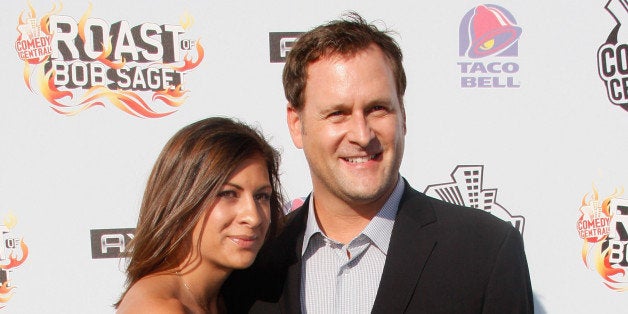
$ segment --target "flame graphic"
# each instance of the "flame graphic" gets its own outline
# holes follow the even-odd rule
[[[132,90],[108,88],[105,83],[84,88],[60,86],[55,85],[57,71],[53,66],[49,66],[49,55],[39,58],[25,60],[23,71],[24,83],[31,92],[38,88],[44,98],[51,104],[50,108],[61,115],[73,116],[93,107],[111,105],[130,115],[145,118],[160,118],[171,114],[177,110],[158,110],[151,104],[147,103],[148,98],[154,102],[159,102],[171,108],[178,108],[186,101],[188,91],[183,88],[182,81],[176,86],[164,86],[162,90]],[[19,40],[26,34],[38,32],[47,36],[52,37],[49,25],[50,16],[56,14],[62,10],[62,4],[57,5],[53,3],[52,9],[48,12],[36,23],[36,11],[29,2],[28,13],[22,12],[18,19]],[[195,43],[196,50],[187,51],[182,60],[175,64],[169,64],[157,62],[150,65],[165,68],[170,68],[178,72],[181,77],[188,71],[197,67],[204,58],[204,49],[198,38]],[[110,60],[113,49],[112,36],[108,36],[102,43],[102,52],[92,62],[98,62],[110,69],[117,70],[123,69],[127,63],[126,59],[118,60]],[[84,43],[86,40],[86,31],[85,27],[92,14],[93,6],[90,2],[78,23],[78,36]],[[194,22],[193,16],[186,12],[180,19],[181,26],[187,30]],[[133,64],[130,68],[142,69],[146,64]],[[44,70],[46,63],[49,70]]]
[[[179,85],[175,88],[172,88],[155,92],[152,98],[154,100],[160,100],[170,106],[175,107],[179,107],[185,100],[184,95],[188,92],[182,89],[181,85]]]
[[[602,249],[603,242],[601,241],[589,246],[585,240],[582,251],[583,261],[586,267],[597,271],[607,283],[613,285],[621,283],[610,276],[625,275],[625,271],[622,269],[613,268],[609,260],[610,252],[609,248]],[[589,262],[589,257],[591,257],[593,266]],[[619,286],[618,289],[622,289]]]
[[[28,256],[28,246],[24,243],[23,239],[24,238],[20,239],[20,244],[21,252],[16,252],[16,250],[12,251],[9,257],[9,263],[5,265],[0,264],[0,268],[4,270],[8,270],[19,266],[24,263]]]
[[[103,43],[103,52],[96,59],[109,67],[117,70],[123,68],[127,61],[123,58],[121,62],[114,62],[108,59],[107,58],[111,52],[112,50],[112,44],[111,42],[112,36],[109,36],[107,42]]]
[[[52,77],[55,71],[51,68],[47,73],[42,75],[41,72],[43,72],[43,67],[40,67],[39,76],[43,78],[39,80],[39,86],[43,96],[47,100],[54,105],[62,107],[67,107],[67,106],[58,102],[57,100],[64,97],[68,97],[73,98],[73,94],[68,91],[61,91],[55,86],[54,81]]]
[[[140,96],[133,92],[118,90],[110,90],[103,86],[94,86],[88,90],[88,91],[85,95],[85,99],[81,101],[81,111],[95,105],[102,105],[99,99],[103,98],[106,99],[121,110],[127,113],[138,117],[159,118],[173,113],[174,111],[159,113],[152,110]]]
[[[74,98],[73,92],[67,91],[60,91],[54,84],[54,70],[50,69],[44,76],[40,83],[40,89],[45,99],[52,104],[51,108],[57,113],[69,116],[75,115],[83,111],[96,106],[104,106],[106,101],[126,113],[137,117],[154,118],[160,118],[171,114],[175,111],[157,112],[154,110],[135,92],[121,90],[111,90],[104,86],[100,85],[91,87],[81,98],[77,103],[67,105],[57,101],[64,97]],[[175,88],[157,91],[153,93],[152,100],[159,100],[172,107],[179,107],[186,99],[185,95],[187,91],[182,91],[181,84]]]
[[[49,16],[59,12],[63,8],[61,3],[58,8],[53,2],[53,6],[51,10],[42,16],[39,23],[39,27],[36,31],[42,32],[48,37],[53,37],[49,30]],[[28,18],[26,21],[24,18],[24,11],[21,12],[18,18],[18,25],[16,28],[19,34],[17,40],[22,40],[23,35],[19,28],[26,26],[30,24],[28,20],[32,20],[37,18],[36,12],[33,6],[28,2],[29,9]],[[47,60],[48,56],[37,58],[32,58],[24,61],[28,64],[39,64]]]
[[[62,4],[60,3],[58,8],[53,2],[53,6],[50,11],[43,15],[39,22],[39,28],[36,30],[42,32],[48,37],[50,38],[54,35],[49,31],[49,19],[50,15],[60,12],[62,8]],[[24,67],[23,74],[25,83],[28,88],[32,91],[30,82],[30,78],[31,74],[30,65],[38,65],[48,60],[50,56],[46,55],[39,58],[26,59],[24,63]],[[33,6],[28,2],[29,9],[28,18],[26,21],[24,18],[24,11],[21,12],[18,18],[18,25],[16,28],[19,34],[17,40],[17,41],[22,40],[22,33],[19,29],[21,27],[29,25],[28,19],[36,19],[37,17],[36,12]]]
[[[602,210],[605,215],[610,216],[610,211],[609,204],[612,199],[621,196],[624,192],[624,188],[623,187],[619,188],[615,188],[612,194],[605,199],[602,204]],[[592,198],[588,199],[589,194],[587,192],[583,198],[581,203],[584,207],[586,205],[590,205],[594,201],[599,201],[599,193],[597,188],[594,183],[592,185],[593,193]]]
[[[30,67],[28,62],[25,62],[24,64],[23,75],[24,81],[28,89],[32,91],[32,89],[30,83]]]
[[[120,62],[114,62],[106,58],[112,53],[112,44],[111,42],[112,36],[109,36],[106,42],[101,43],[103,47],[103,52],[95,59],[111,68],[115,69],[119,69],[123,68],[126,63],[124,59]],[[91,14],[92,8],[93,6],[91,1],[88,8],[81,18],[78,24],[78,33],[80,38],[85,42],[85,24]]]
[[[580,211],[581,214],[578,220],[578,224],[579,223],[589,218],[592,218],[591,215],[595,216],[598,215],[609,219],[613,217],[610,213],[610,203],[612,199],[622,195],[624,191],[623,187],[619,189],[615,188],[613,193],[602,201],[600,205],[599,199],[600,199],[598,190],[594,184],[592,185],[593,193],[589,199],[589,192],[582,197]],[[586,238],[586,241],[593,243],[601,241],[606,239],[606,235],[599,235]]]
[[[587,268],[595,270],[604,280],[604,284],[612,290],[623,292],[628,290],[628,279],[626,275],[626,271],[622,266],[614,267],[610,262],[610,257],[611,251],[608,242],[608,234],[596,237],[591,237],[584,239],[581,253],[583,262]],[[611,200],[622,195],[624,191],[623,187],[621,188],[615,188],[612,194],[600,203],[600,199],[598,190],[593,184],[593,192],[589,199],[589,193],[585,194],[581,202],[580,214],[579,222],[585,219],[585,215],[596,214],[591,212],[585,213],[584,208],[591,210],[599,211],[598,215],[611,219],[610,206]]]
[[[11,213],[10,213],[6,215],[3,220],[4,226],[8,229],[13,229],[16,224],[17,224],[17,220],[16,216]]]
[[[188,52],[184,57],[184,63],[182,66],[178,67],[172,66],[173,69],[178,71],[183,72],[190,70],[194,68],[200,64],[204,57],[204,49],[200,42],[200,38],[196,42],[197,57],[197,61],[193,61],[193,57]]]
[[[618,291],[628,291],[628,286],[626,284],[611,278],[611,276],[617,276],[622,275],[619,277],[625,278],[625,270],[613,268],[609,260],[610,253],[610,249],[608,248],[600,252],[601,250],[596,250],[595,257],[595,267],[598,273],[603,277],[605,281],[605,285],[613,290]]]
[[[85,13],[84,13],[79,21],[78,26],[78,33],[80,38],[85,42],[85,36],[84,27],[87,20],[91,14],[93,6],[91,2],[90,2],[88,7]]]
[[[13,295],[12,290],[16,288],[14,287],[8,287],[9,281],[4,281],[0,287],[0,303],[6,303],[11,299]],[[0,309],[4,307],[4,305],[0,305]]]
[[[60,1],[58,8],[53,2],[53,7],[50,11],[43,15],[40,21],[40,25],[41,31],[48,35],[52,35],[54,34],[49,31],[49,18],[51,15],[59,13],[63,9],[63,5]]]
[[[194,21],[193,16],[191,15],[187,12],[186,11],[180,19],[180,25],[184,28],[182,29],[186,30],[193,25]]]
[[[48,102],[52,104],[51,108],[57,113],[69,116],[75,115],[95,106],[105,106],[105,100],[128,114],[138,117],[157,118],[167,116],[175,111],[172,111],[160,113],[155,111],[136,93],[128,91],[118,90],[111,90],[101,85],[94,86],[86,91],[79,102],[72,104],[63,104],[58,100],[65,97],[74,98],[73,92],[67,91],[62,91],[57,88],[54,83],[55,70],[51,68],[47,73],[43,74],[43,67],[39,67],[39,85],[42,95]],[[159,100],[172,107],[179,107],[185,100],[185,96],[186,91],[181,91],[181,86],[177,86],[177,88],[157,91],[153,94],[153,100]]]
[[[0,287],[0,309],[4,307],[6,303],[10,301],[14,294],[12,290],[16,287],[9,286],[10,280],[8,276],[12,269],[21,265],[25,262],[28,257],[29,252],[28,247],[22,238],[18,239],[10,235],[10,243],[6,237],[7,232],[4,230],[2,238],[3,251],[9,255],[7,256],[3,254],[0,266],[0,273],[2,273],[5,281],[1,282]],[[13,213],[9,212],[3,219],[4,227],[9,230],[13,229],[17,223],[17,218]],[[19,241],[19,249],[14,246]]]

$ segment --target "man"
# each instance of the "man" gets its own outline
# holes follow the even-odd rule
[[[251,269],[234,274],[224,289],[226,303],[231,312],[277,313],[533,313],[531,284],[521,236],[512,226],[480,210],[456,206],[430,198],[412,189],[398,173],[403,155],[406,121],[403,100],[406,84],[400,49],[389,35],[368,24],[358,14],[351,14],[345,19],[320,26],[302,36],[294,46],[287,59],[283,75],[284,88],[288,101],[287,120],[293,143],[304,152],[310,168],[313,191],[303,206],[289,215],[282,234],[265,245]]]

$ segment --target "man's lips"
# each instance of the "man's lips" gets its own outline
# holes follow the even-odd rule
[[[354,164],[364,163],[369,162],[367,161],[378,159],[381,155],[381,153],[376,153],[378,154],[367,155],[369,156],[351,157],[342,157],[342,159],[350,163],[356,163]]]

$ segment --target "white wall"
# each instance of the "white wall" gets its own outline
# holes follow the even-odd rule
[[[178,107],[165,106],[148,91],[130,91],[156,112],[175,111],[162,118],[143,118],[130,115],[103,98],[104,104],[67,116],[52,110],[76,110],[59,105],[77,105],[86,94],[86,89],[58,87],[74,96],[61,98],[58,105],[51,104],[38,84],[44,74],[32,72],[30,91],[24,80],[24,62],[17,55],[16,44],[20,12],[25,21],[30,11],[28,1],[7,1],[0,12],[0,57],[3,61],[1,81],[3,100],[0,106],[0,218],[13,217],[15,221],[4,220],[4,246],[21,237],[29,252],[18,249],[0,252],[0,264],[8,264],[11,251],[22,264],[5,272],[13,288],[2,310],[12,313],[110,313],[124,281],[123,262],[115,258],[92,258],[92,229],[99,249],[100,229],[134,228],[144,184],[157,154],[170,136],[183,126],[205,117],[217,115],[236,117],[261,127],[283,153],[282,180],[290,199],[306,195],[310,189],[306,162],[301,152],[292,146],[285,124],[285,103],[281,83],[282,63],[270,63],[269,32],[301,32],[337,17],[346,10],[356,10],[368,20],[380,20],[398,33],[397,38],[405,54],[408,87],[405,98],[408,128],[402,173],[417,190],[453,182],[452,171],[467,165],[481,166],[481,190],[495,189],[493,213],[507,219],[506,212],[525,221],[523,231],[538,313],[616,313],[628,309],[628,277],[614,274],[616,291],[604,285],[611,282],[583,263],[583,244],[576,227],[583,198],[598,190],[600,202],[613,199],[611,210],[628,203],[626,193],[612,193],[627,184],[628,112],[610,101],[597,67],[597,52],[617,24],[602,1],[501,1],[494,3],[511,13],[521,31],[515,55],[473,59],[458,54],[461,22],[466,13],[482,3],[474,1],[271,1],[95,1],[90,12],[89,1],[68,1],[56,3],[55,19],[63,22],[71,18],[78,22],[86,11],[92,21],[108,26],[125,20],[131,28],[145,23],[179,25],[186,12],[193,17],[193,23],[178,40],[200,40],[205,55],[199,65],[184,74],[185,101]],[[516,64],[518,70],[507,73],[462,73],[461,62]],[[517,87],[462,88],[462,76],[488,76]],[[51,1],[31,1],[37,22],[54,7]],[[148,63],[127,62],[127,66],[145,68]],[[628,271],[628,265],[612,264],[610,268]],[[90,59],[83,63],[92,66],[101,62]],[[624,252],[627,238],[617,244]],[[619,22],[627,12],[616,12]],[[76,62],[59,57],[61,64]],[[162,58],[153,67],[164,68]],[[126,241],[125,230],[119,230]]]

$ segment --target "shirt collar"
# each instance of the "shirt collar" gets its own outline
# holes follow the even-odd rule
[[[314,211],[314,194],[312,193],[309,200],[308,209],[308,214],[304,236],[304,242],[302,246],[302,250],[301,255],[304,254],[309,244],[310,240],[313,235],[319,233],[324,234],[318,225]]]
[[[405,187],[405,183],[399,174],[397,184],[386,202],[361,233],[366,235],[385,255],[388,249],[393,228],[400,201],[402,197]],[[304,254],[309,244],[311,237],[316,233],[324,234],[318,225],[314,211],[314,195],[312,192],[308,206],[308,216],[304,236],[304,241],[301,254]]]

